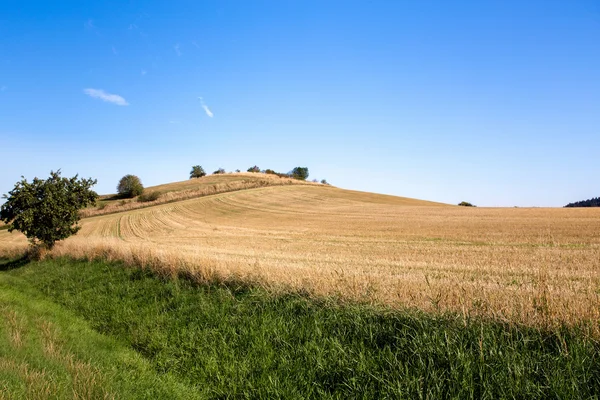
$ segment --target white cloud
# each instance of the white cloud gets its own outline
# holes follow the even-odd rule
[[[135,24],[130,24],[128,29],[130,30],[137,29],[138,29],[138,26]]]
[[[87,29],[91,29],[93,30],[97,28],[95,26],[92,19],[87,19],[89,20],[84,23],[84,27]]]
[[[118,95],[114,94],[107,93],[103,90],[99,89],[86,88],[88,89],[84,89],[84,93],[88,95],[93,98],[97,98],[102,100],[108,102],[121,106],[128,106],[129,104],[124,98]]]
[[[208,117],[213,118],[214,114],[212,112],[204,102],[202,97],[198,97],[201,103],[201,107],[203,108],[205,112]]]
[[[180,49],[180,44],[178,43],[174,45],[174,49],[177,55],[180,56],[182,55],[182,53]]]
[[[141,71],[141,75],[143,76],[147,74],[147,71],[143,69]]]
[[[199,49],[200,47],[197,43],[196,41],[194,41],[190,42],[197,48]]]

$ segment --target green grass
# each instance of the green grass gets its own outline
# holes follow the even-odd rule
[[[159,375],[150,363],[123,343],[94,331],[87,322],[60,306],[45,299],[25,281],[2,272],[0,276],[0,398],[16,399],[111,398],[115,397],[120,399],[193,398],[193,391],[169,375]]]
[[[309,299],[298,294],[274,295],[257,288],[243,286],[195,285],[184,279],[164,280],[148,272],[111,263],[58,260],[33,263],[0,273],[0,282],[35,299],[34,290],[90,324],[92,328],[114,340],[114,346],[126,346],[144,357],[159,377],[172,377],[200,398],[457,398],[540,398],[600,398],[600,344],[573,330],[545,331],[481,321],[464,321],[457,317],[428,315],[416,312],[378,309],[362,305],[342,305],[335,301]]]

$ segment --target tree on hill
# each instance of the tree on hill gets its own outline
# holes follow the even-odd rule
[[[194,165],[196,166],[193,166],[191,171],[190,174],[190,179],[195,178],[199,178],[207,175],[203,168],[199,165]]]
[[[121,178],[117,186],[117,192],[120,197],[127,198],[132,198],[143,194],[144,188],[141,182],[140,178],[134,175],[128,174]]]
[[[471,207],[476,207],[476,206],[468,202],[464,201],[463,201],[459,203],[458,206]]]
[[[213,174],[225,174],[226,172],[223,168],[219,168],[219,169],[213,172]]]
[[[255,165],[255,166],[252,167],[247,170],[247,172],[250,172],[257,173],[261,171],[259,167]]]
[[[590,199],[576,202],[567,204],[565,207],[600,207],[600,197]]]
[[[297,167],[292,170],[290,174],[292,178],[301,180],[305,180],[309,177],[309,172],[307,167]]]
[[[23,177],[8,194],[3,196],[7,200],[0,209],[0,220],[9,225],[9,231],[17,230],[23,233],[34,247],[43,244],[47,249],[52,249],[56,241],[62,240],[77,233],[80,228],[77,223],[80,219],[79,210],[88,206],[94,205],[98,196],[91,188],[98,181],[91,179],[78,179],[78,174],[71,178],[61,177],[61,170],[56,172],[50,171],[50,177],[45,180],[35,177],[31,183]]]

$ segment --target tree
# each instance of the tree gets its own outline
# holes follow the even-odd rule
[[[291,175],[292,178],[301,180],[305,180],[309,177],[309,172],[307,167],[297,167],[292,170]]]
[[[320,183],[325,185],[329,185],[329,183],[325,180],[327,179],[322,179]]]
[[[195,178],[199,178],[207,175],[203,168],[199,165],[194,165],[196,166],[193,166],[191,171],[190,174],[190,179]]]
[[[144,188],[139,177],[132,175],[128,174],[123,177],[119,182],[117,188],[117,192],[120,197],[127,198],[131,198],[143,194]]]
[[[219,168],[219,169],[213,172],[213,174],[225,174],[226,172],[223,168]]]
[[[464,201],[463,201],[459,203],[458,206],[471,207],[477,207],[472,204],[468,202]]]
[[[8,231],[18,230],[23,233],[35,247],[41,244],[45,245],[48,249],[52,249],[56,241],[62,240],[77,233],[80,228],[77,224],[80,219],[79,210],[95,204],[98,194],[90,189],[98,181],[91,179],[78,179],[78,174],[71,178],[61,177],[61,170],[55,172],[51,171],[49,179],[43,180],[36,177],[31,183],[23,177],[8,194],[2,197],[7,200],[0,209],[0,220],[10,225]]]
[[[259,167],[255,165],[255,166],[252,167],[247,170],[247,172],[250,172],[257,173],[261,171]]]

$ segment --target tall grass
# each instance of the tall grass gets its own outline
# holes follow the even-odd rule
[[[31,264],[9,272],[89,322],[97,330],[114,337],[145,356],[159,373],[171,374],[205,398],[455,398],[459,399],[500,398],[597,398],[600,394],[600,345],[574,329],[563,328],[551,330],[527,328],[512,324],[492,323],[459,315],[435,316],[413,311],[341,304],[334,300],[316,300],[297,293],[275,295],[243,282],[230,281],[226,284],[201,284],[185,279],[162,279],[150,271],[102,262],[74,262],[64,258]]]

